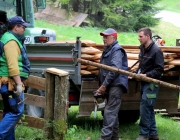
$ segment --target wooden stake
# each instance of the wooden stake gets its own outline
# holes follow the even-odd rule
[[[172,84],[162,81],[148,77],[145,77],[135,73],[130,72],[120,69],[116,68],[101,64],[86,60],[79,58],[78,57],[77,61],[83,64],[90,65],[100,68],[115,72],[119,73],[120,74],[124,74],[124,75],[132,77],[138,80],[143,81],[149,82],[163,86],[175,89],[180,90],[180,86]]]

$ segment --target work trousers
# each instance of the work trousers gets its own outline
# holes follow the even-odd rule
[[[104,140],[118,140],[119,126],[118,113],[120,109],[121,102],[121,98],[123,91],[121,86],[117,86],[119,87],[111,87],[107,90],[107,94],[108,98],[107,99],[107,103],[104,110],[104,115],[103,122],[102,133],[101,138]]]
[[[150,137],[148,136],[153,136],[158,135],[156,124],[154,111],[154,107],[159,90],[159,86],[154,84],[145,82],[141,82],[141,91],[140,89],[141,94],[140,111],[140,121],[139,125],[140,129],[140,135],[146,138]]]
[[[10,107],[13,106],[13,107],[16,106],[16,108],[10,109],[8,106],[9,110],[5,107],[7,109],[5,109],[3,114],[3,118],[0,123],[0,140],[15,140],[15,127],[24,111],[24,103],[19,104],[19,105],[17,104],[19,100],[19,99],[24,100],[24,92],[18,97],[12,92],[8,92],[6,85],[2,85],[2,86],[0,90],[0,94],[2,95],[4,104],[7,105],[7,101],[9,103]],[[13,111],[14,109],[14,113]]]

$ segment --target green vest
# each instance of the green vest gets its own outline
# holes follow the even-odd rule
[[[22,52],[23,47],[21,43],[19,41],[12,33],[8,32],[7,32],[1,37],[0,42],[0,76],[9,77],[8,67],[5,54],[4,51],[4,45],[11,40],[15,40],[18,44],[18,45],[20,48],[21,53],[18,57],[18,65],[20,72],[20,77],[27,78],[28,78],[29,74],[29,71],[24,71],[23,69],[23,65],[25,65],[21,62],[23,61]],[[29,65],[28,67],[30,66],[30,62],[28,65]],[[29,63],[29,60],[28,61]]]

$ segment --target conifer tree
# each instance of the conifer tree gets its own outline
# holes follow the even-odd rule
[[[157,25],[157,24],[159,20],[158,18],[154,18],[154,15],[159,12],[162,8],[156,6],[156,4],[161,0],[57,0],[62,3],[62,8],[66,8],[67,10],[71,10],[76,12],[80,12],[87,13],[90,20],[93,26],[102,27],[112,27],[116,29],[118,29],[122,31],[136,31],[141,28],[144,27],[151,27]]]

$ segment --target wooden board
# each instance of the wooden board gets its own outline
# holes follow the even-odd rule
[[[28,98],[25,100],[25,104],[31,105],[39,107],[45,108],[45,97],[44,96],[40,96],[31,94],[25,93],[25,98]]]
[[[127,58],[129,59],[138,60],[138,58],[139,54],[129,53],[127,53]]]
[[[171,70],[169,69],[176,67],[173,65],[164,65],[164,71]]]
[[[178,53],[180,52],[180,46],[159,46],[163,52],[170,52],[173,53],[171,52]],[[139,46],[137,45],[128,45],[122,44],[124,45],[120,45],[125,49],[139,49]]]
[[[140,50],[138,49],[125,49],[126,53],[130,53],[139,54],[140,52]]]
[[[175,53],[171,53],[165,52],[163,54],[165,59],[166,58],[176,58],[178,55]]]
[[[66,71],[55,68],[48,68],[47,67],[46,72],[60,76],[67,76],[68,74],[68,72]]]
[[[179,76],[180,74],[180,72],[178,71],[174,71],[168,70],[170,71],[166,71],[162,74],[165,76]]]
[[[137,62],[137,60],[128,60],[128,68],[129,68]],[[137,63],[137,65],[138,65],[138,64]]]
[[[26,82],[25,83],[26,86],[38,89],[45,90],[45,78],[43,78],[35,76],[30,75]]]
[[[165,62],[169,62],[173,60],[175,58],[172,56],[178,56],[174,54],[176,53],[164,53],[164,56],[168,56],[169,57],[164,57],[165,59],[164,60]],[[131,53],[127,53],[127,55],[128,59],[132,59],[136,60],[140,59],[138,58],[139,56],[139,54]]]
[[[180,66],[180,59],[175,59],[171,61],[166,64],[171,65]]]
[[[25,115],[25,120],[22,120],[22,122],[27,122],[27,123],[26,127],[27,126],[35,128],[42,129],[44,128],[44,119],[40,118],[37,118]],[[0,119],[2,119],[3,112],[4,111],[0,110]],[[20,124],[19,122],[18,124]]]
[[[44,108],[45,106],[45,97],[31,94],[26,93],[24,94],[25,98],[28,98],[25,100],[25,104],[31,105]],[[2,100],[2,96],[0,96],[0,100]]]
[[[89,14],[80,13],[78,13],[75,15],[74,16],[71,21],[72,21],[76,22],[75,27],[79,27],[84,20],[85,20],[88,15]]]
[[[50,41],[46,43],[49,44],[67,44],[65,43],[70,44],[75,44],[76,42],[76,40],[57,40],[53,41]],[[92,47],[96,46],[96,43],[90,40],[81,40],[82,47],[88,47],[92,46]]]
[[[77,27],[81,25],[81,23],[85,20],[88,15],[89,14],[80,13],[76,12],[72,12],[71,10],[71,14],[70,16],[68,11],[64,9],[60,9],[59,7],[55,7],[51,5],[46,5],[46,8],[43,10],[39,11],[36,13],[35,14],[35,19],[44,19],[52,23],[60,24],[64,25],[75,26]]]
[[[169,62],[173,61],[175,59],[173,58],[165,58],[164,61],[166,64]]]

